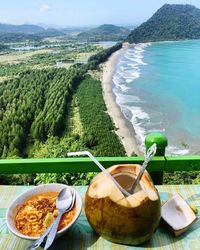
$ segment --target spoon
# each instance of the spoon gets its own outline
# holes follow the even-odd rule
[[[133,194],[135,189],[137,186],[146,168],[148,164],[151,160],[154,155],[155,155],[156,151],[156,144],[154,143],[148,150],[146,154],[145,159],[142,165],[138,175],[137,176],[137,177],[130,190],[130,194]]]
[[[44,242],[47,236],[47,239],[44,250],[45,249],[47,249],[52,243],[56,235],[58,226],[61,218],[63,214],[72,209],[75,199],[75,193],[73,192],[68,188],[65,188],[61,190],[57,197],[56,202],[56,206],[59,212],[59,213],[55,220],[54,221],[47,229],[38,240],[37,240],[30,246],[29,246],[28,250],[32,250],[36,249]]]
[[[63,214],[72,209],[73,206],[75,201],[75,193],[70,190],[66,188],[61,191],[60,195],[56,201],[56,206],[59,212],[59,213],[53,224],[49,233],[48,236],[46,243],[44,247],[44,250],[46,250],[50,247],[54,240],[56,235],[58,226],[61,218]]]

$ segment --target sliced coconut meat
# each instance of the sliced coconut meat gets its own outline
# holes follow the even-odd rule
[[[98,174],[93,180],[90,187],[88,194],[90,197],[97,198],[103,198],[108,197],[114,202],[120,205],[127,207],[136,207],[140,205],[146,200],[149,199],[153,201],[159,199],[157,190],[156,190],[151,181],[151,179],[147,172],[145,172],[142,177],[142,179],[136,188],[134,193],[126,198],[117,187],[114,182],[107,177],[107,176],[102,173]],[[109,171],[115,179],[125,190],[129,192],[135,180],[138,173],[139,173],[140,165],[135,165],[126,164],[122,165],[112,166]]]
[[[163,219],[169,226],[175,234],[175,235],[179,235],[183,232],[187,230],[197,218],[194,212],[193,211],[183,198],[178,194],[176,194],[163,205],[161,209],[161,216]],[[181,230],[180,232],[176,232],[174,231],[178,231]]]

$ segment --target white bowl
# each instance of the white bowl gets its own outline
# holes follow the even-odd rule
[[[66,227],[61,230],[57,232],[56,238],[64,234],[75,222],[79,216],[81,212],[82,206],[82,200],[80,194],[74,189],[73,188],[63,184],[58,184],[54,183],[56,184],[46,184],[37,186],[30,189],[19,196],[15,199],[9,207],[6,214],[6,219],[7,225],[10,231],[17,236],[24,239],[31,240],[35,240],[39,238],[40,237],[35,237],[27,236],[23,234],[16,228],[15,223],[15,218],[17,213],[19,209],[26,200],[32,196],[45,192],[60,192],[63,188],[68,187],[72,190],[75,191],[76,199],[75,205],[76,207],[76,211],[75,215],[73,219]]]

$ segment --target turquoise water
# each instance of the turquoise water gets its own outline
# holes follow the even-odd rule
[[[121,57],[117,65],[115,73],[113,77],[113,90],[116,96],[116,100],[126,118],[130,120],[136,132],[138,144],[143,148],[143,142],[146,134],[153,131],[160,131],[165,133],[169,140],[168,154],[191,154],[200,152],[200,40],[192,40],[190,41],[166,42],[147,44],[139,44],[134,47],[128,49]]]

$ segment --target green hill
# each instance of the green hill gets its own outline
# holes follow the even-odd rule
[[[92,41],[102,41],[115,40],[117,41],[122,40],[129,34],[129,30],[123,27],[116,26],[111,24],[104,24],[96,28],[94,28],[86,32],[82,32],[76,36],[80,39]]]
[[[20,42],[31,41],[39,41],[43,39],[43,38],[50,37],[61,36],[65,34],[59,30],[50,28],[46,29],[43,29],[42,27],[34,25],[14,25],[4,24],[0,24],[0,43]]]
[[[190,5],[175,4],[169,5],[171,4],[165,4],[148,20],[142,24],[134,30],[129,34],[126,40],[131,43],[148,42],[170,40],[198,39],[200,39],[200,9]]]
[[[5,33],[20,33],[33,34],[45,31],[45,29],[39,26],[30,24],[18,25],[4,24],[0,23],[0,32]]]

